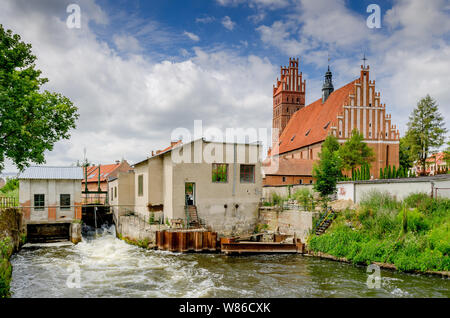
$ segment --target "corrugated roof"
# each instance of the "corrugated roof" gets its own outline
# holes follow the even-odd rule
[[[82,167],[66,167],[44,166],[31,166],[19,174],[19,179],[61,179],[82,180],[83,178],[83,171]]]

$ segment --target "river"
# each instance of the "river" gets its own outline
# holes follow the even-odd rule
[[[369,275],[364,267],[299,255],[274,255],[228,256],[220,254],[179,254],[162,251],[146,250],[126,243],[116,238],[112,227],[94,238],[90,236],[83,237],[83,241],[76,245],[63,244],[33,245],[23,248],[12,257],[13,273],[11,288],[14,297],[223,297],[450,297],[450,279],[432,276],[416,275],[381,270],[381,288],[368,288],[366,282]]]

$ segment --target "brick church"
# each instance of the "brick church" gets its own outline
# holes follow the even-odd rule
[[[340,143],[344,143],[351,135],[352,129],[358,129],[364,136],[364,141],[374,150],[375,160],[371,164],[370,172],[374,179],[379,178],[379,169],[389,165],[399,167],[399,131],[391,120],[391,115],[386,113],[386,106],[380,102],[380,93],[375,91],[375,81],[371,81],[369,77],[369,66],[361,65],[360,76],[349,83],[335,90],[332,81],[332,73],[329,66],[325,74],[321,98],[305,106],[305,82],[299,69],[299,59],[289,58],[289,67],[281,67],[280,76],[273,88],[273,134],[278,134],[278,139],[273,135],[274,141],[270,156],[279,158],[279,163],[275,166],[269,159],[262,165],[265,176],[264,185],[275,185],[312,183],[312,163],[317,160],[323,142],[329,134],[335,135]]]

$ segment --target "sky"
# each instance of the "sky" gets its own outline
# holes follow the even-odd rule
[[[428,93],[435,99],[450,131],[450,2],[446,0],[392,0],[388,1],[364,0],[158,0],[116,0],[2,0],[0,6],[0,24],[20,35],[25,42],[31,43],[37,66],[49,80],[42,89],[61,93],[71,99],[78,108],[80,117],[70,139],[59,141],[52,151],[46,152],[46,165],[71,165],[85,156],[93,163],[112,163],[116,160],[126,159],[131,163],[144,159],[154,150],[165,148],[169,143],[174,128],[183,127],[193,131],[194,120],[202,120],[203,128],[271,128],[272,112],[272,87],[279,75],[280,66],[288,65],[290,57],[299,58],[306,85],[306,105],[321,97],[321,88],[329,57],[335,90],[357,78],[364,53],[381,98],[401,134],[405,133],[409,115],[419,100]],[[371,13],[366,10],[370,4],[378,4],[381,14],[380,28],[368,28],[366,21]],[[66,22],[72,11],[66,12],[71,3],[80,7],[81,28],[69,28]],[[15,171],[15,166],[8,162],[5,171]]]

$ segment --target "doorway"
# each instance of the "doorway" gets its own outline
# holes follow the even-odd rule
[[[185,185],[185,202],[186,206],[194,206],[195,204],[196,197],[195,196],[195,183],[191,182],[186,182]]]

